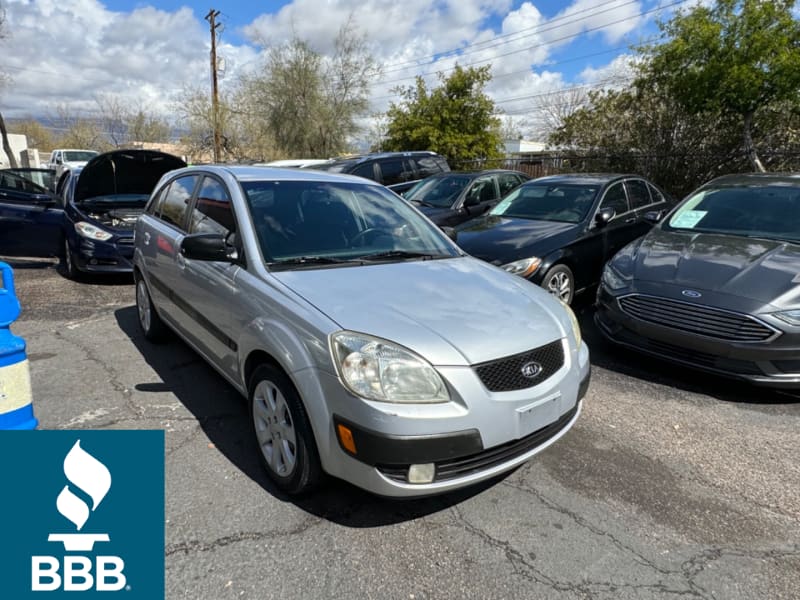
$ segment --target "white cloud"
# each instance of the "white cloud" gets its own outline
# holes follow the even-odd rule
[[[392,87],[412,85],[417,74],[436,86],[438,72],[448,73],[457,63],[463,66],[491,64],[493,78],[487,89],[501,110],[518,116],[543,93],[575,84],[551,64],[554,50],[568,46],[575,39],[591,36],[602,49],[619,42],[642,26],[642,2],[630,0],[575,0],[548,20],[531,0],[512,9],[512,0],[408,0],[402,4],[393,0],[295,0],[271,14],[261,14],[239,30],[246,43],[231,43],[236,36],[223,32],[218,53],[226,59],[227,71],[222,87],[234,83],[238,72],[258,66],[264,45],[282,44],[295,37],[306,40],[320,53],[330,53],[337,33],[349,17],[366,38],[372,53],[383,67],[383,77],[372,86],[372,111],[381,112],[393,98]],[[55,113],[55,106],[67,105],[73,113],[97,111],[96,96],[111,96],[170,115],[174,100],[187,85],[209,86],[209,30],[203,16],[186,7],[171,12],[144,5],[129,13],[110,11],[98,0],[5,0],[10,38],[0,43],[3,67],[13,78],[0,97],[4,114],[11,118]],[[587,69],[581,76],[581,82],[599,78],[600,70]]]

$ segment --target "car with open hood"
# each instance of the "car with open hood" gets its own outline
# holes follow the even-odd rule
[[[156,151],[134,149],[113,151],[96,156],[83,167],[66,171],[57,183],[64,211],[62,251],[67,277],[74,278],[84,272],[101,273],[125,273],[132,271],[133,241],[133,226],[144,208],[155,185],[162,176],[169,171],[187,166],[183,160],[173,155]]]
[[[515,170],[493,169],[494,170],[447,172],[427,177],[402,195],[436,224],[442,226],[455,226],[485,213],[492,208],[509,192],[531,178],[525,174]]]
[[[611,174],[564,174],[538,178],[525,183],[511,192],[486,215],[467,222],[457,228],[457,242],[465,251],[545,288],[570,305],[575,295],[596,285],[599,281],[604,263],[626,244],[646,233],[658,215],[674,205],[669,196],[653,183],[637,175]]]
[[[605,267],[597,298],[596,323],[603,334],[615,343],[689,367],[768,386],[800,388],[800,207],[800,175],[748,174],[718,177],[689,195],[680,205],[647,235],[621,250]]]
[[[176,332],[247,399],[259,459],[278,488],[292,494],[310,491],[326,472],[380,495],[401,497],[431,495],[467,486],[512,470],[564,435],[577,419],[590,376],[589,355],[573,312],[556,298],[510,274],[464,254],[440,229],[380,184],[358,177],[309,170],[223,166],[197,166],[175,171],[161,179],[135,229],[134,273],[139,324],[146,339],[157,340],[168,330]]]

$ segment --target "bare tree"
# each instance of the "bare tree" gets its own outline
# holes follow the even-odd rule
[[[543,140],[562,127],[566,119],[580,109],[586,106],[588,102],[588,93],[586,85],[566,88],[545,93],[536,97],[529,119],[529,123],[537,138]]]

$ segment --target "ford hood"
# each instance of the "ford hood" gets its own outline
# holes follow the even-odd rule
[[[530,350],[563,337],[567,317],[557,300],[533,284],[470,257],[389,263],[364,266],[275,272],[274,276],[291,288],[344,329],[360,332],[393,341],[414,351],[436,365],[470,365]]]
[[[668,282],[692,289],[710,291],[756,300],[765,304],[790,305],[796,303],[800,294],[800,245],[781,241],[747,237],[706,233],[672,232],[655,229],[643,238],[638,248],[630,248],[634,253],[632,262],[634,278],[641,281]]]

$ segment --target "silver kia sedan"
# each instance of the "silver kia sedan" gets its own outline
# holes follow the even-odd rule
[[[310,491],[329,473],[379,495],[406,497],[436,494],[467,486],[515,468],[565,434],[576,421],[590,378],[589,354],[572,311],[554,297],[529,282],[464,254],[447,236],[410,205],[375,182],[353,176],[273,168],[199,166],[171,171],[160,180],[136,226],[134,265],[139,322],[146,338],[157,342],[169,329],[177,333],[247,398],[261,461],[277,487],[292,495]]]

